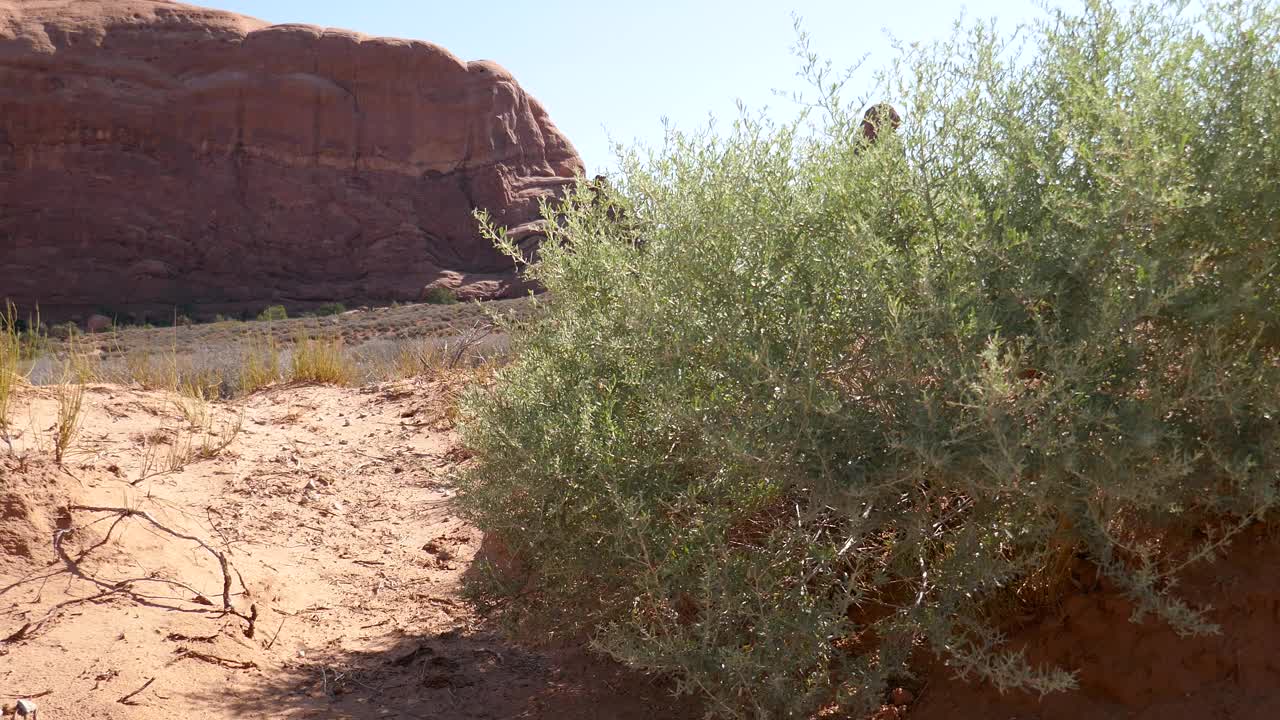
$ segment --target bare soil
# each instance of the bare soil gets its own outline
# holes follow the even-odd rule
[[[161,474],[163,450],[191,429],[170,395],[108,385],[89,386],[79,440],[63,468],[52,464],[47,449],[58,406],[52,388],[24,388],[12,418],[13,450],[0,464],[0,703],[33,698],[43,719],[280,718],[693,718],[699,708],[672,700],[670,686],[630,672],[577,646],[531,647],[508,640],[468,602],[463,585],[483,538],[453,511],[450,477],[462,458],[438,383],[416,380],[361,388],[281,387],[253,394],[236,405],[211,405],[219,432],[229,433],[242,412],[241,430],[221,453]],[[203,541],[228,559],[232,615],[222,608],[223,573],[214,554],[139,517],[71,507],[125,508],[148,513],[161,526]],[[55,556],[53,538],[59,537],[65,558]]]
[[[1220,626],[1220,633],[1201,637],[1179,637],[1167,624],[1150,617],[1133,623],[1135,606],[1122,591],[1084,571],[1082,586],[1053,608],[1021,621],[1019,628],[1009,634],[1012,647],[1023,650],[1034,664],[1050,664],[1077,671],[1078,691],[1040,697],[1019,692],[1002,694],[985,685],[960,681],[941,664],[931,667],[909,715],[914,720],[947,720],[955,718],[1066,720],[1199,720],[1203,719],[1260,720],[1280,717],[1280,546],[1274,526],[1259,525],[1234,540],[1223,559],[1191,569],[1177,586],[1177,594],[1197,608],[1210,608],[1209,619]]]

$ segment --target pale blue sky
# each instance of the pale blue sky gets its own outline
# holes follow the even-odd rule
[[[790,117],[795,106],[771,93],[775,89],[793,91],[802,87],[794,74],[800,65],[789,53],[795,39],[790,15],[797,13],[812,36],[814,49],[844,67],[868,53],[867,68],[886,63],[892,55],[887,33],[904,41],[926,41],[946,34],[963,9],[970,18],[996,18],[1006,30],[1043,13],[1032,0],[971,0],[962,4],[922,0],[860,3],[842,0],[648,0],[635,3],[615,0],[446,0],[186,0],[258,17],[273,23],[296,22],[351,29],[368,34],[422,39],[440,44],[465,60],[492,59],[509,69],[521,84],[547,107],[552,118],[576,145],[590,174],[610,168],[613,160],[609,138],[628,143],[636,139],[654,144],[661,139],[662,116],[684,129],[703,124],[709,113],[726,120],[733,116],[738,98],[754,109],[767,105],[777,114]],[[870,81],[865,76],[853,88],[861,91]],[[1048,0],[1054,6],[1075,0]]]

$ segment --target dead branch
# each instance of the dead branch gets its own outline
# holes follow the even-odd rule
[[[210,643],[215,641],[220,637],[220,633],[216,633],[208,636],[189,636],[181,633],[171,632],[164,639],[177,642],[187,641],[185,642],[193,642]]]
[[[74,559],[69,556],[63,546],[64,539],[73,529],[55,531],[53,542],[55,552],[70,574],[94,584],[110,593],[124,593],[141,604],[186,612],[230,614],[245,621],[247,625],[243,631],[246,637],[253,638],[258,613],[256,605],[251,605],[247,614],[237,609],[231,601],[232,568],[225,554],[198,537],[168,527],[145,511],[133,508],[71,505],[68,510],[97,513],[109,513],[117,516],[103,540],[83,551]],[[195,543],[218,561],[222,576],[221,609],[217,611],[177,606],[161,601],[173,599],[140,594],[133,589],[135,585],[143,583],[159,583],[191,592],[194,598],[186,602],[201,605],[213,605],[204,595],[191,586],[178,581],[152,577],[134,578],[109,582],[93,576],[82,569],[80,564],[91,551],[105,544],[116,527],[124,518],[140,518],[157,530],[173,537]],[[244,588],[244,581],[240,576],[240,584]]]
[[[153,677],[146,681],[140,688],[118,699],[117,702],[121,704],[130,705],[137,705],[140,704],[132,700],[132,698],[144,691],[154,682],[155,678]]]
[[[2,697],[15,698],[34,699],[50,695],[55,691],[52,689],[48,689],[41,692],[35,693],[27,693],[7,694]]]
[[[458,338],[455,345],[451,348],[446,346],[446,368],[451,369],[459,366],[467,353],[495,331],[495,326],[490,322],[482,322],[478,321]]]
[[[289,616],[282,616],[281,621],[274,635],[264,648],[270,650],[275,643],[288,617]]]
[[[248,661],[242,661],[225,658],[201,652],[185,647],[179,647],[176,652],[178,659],[189,658],[196,659],[230,669],[239,669],[244,670],[257,668],[256,662]]]

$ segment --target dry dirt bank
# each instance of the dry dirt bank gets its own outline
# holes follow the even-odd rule
[[[449,475],[463,455],[442,413],[439,388],[426,381],[408,381],[359,389],[288,387],[259,392],[236,405],[210,405],[209,438],[195,431],[168,395],[105,385],[89,386],[78,443],[61,470],[49,462],[47,449],[58,406],[49,388],[26,388],[14,409],[14,454],[0,465],[0,639],[0,694],[5,702],[34,697],[43,719],[278,718],[640,718],[697,716],[669,699],[668,689],[576,650],[534,650],[505,641],[467,602],[461,584],[480,545],[481,534],[451,512]],[[226,449],[168,472],[172,446],[216,449],[238,423],[240,429]],[[107,511],[60,510],[69,504],[145,511],[156,523]],[[214,553],[227,557],[231,614],[223,614],[223,573]],[[59,529],[73,529],[59,536],[66,559],[56,557],[53,540]],[[209,548],[169,534],[161,527],[205,541]]]

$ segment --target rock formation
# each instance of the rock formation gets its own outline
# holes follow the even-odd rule
[[[336,300],[351,303],[418,299],[428,286],[451,285],[463,296],[497,297],[523,293],[512,263],[478,235],[471,211],[483,207],[518,236],[537,241],[538,200],[560,191],[583,166],[570,143],[507,71],[491,61],[464,62],[437,45],[302,25],[274,25],[226,12],[155,0],[0,0],[0,294],[28,307],[38,302],[45,317],[87,316],[96,311],[157,317],[180,307],[204,314],[250,312],[277,303],[300,307]]]

